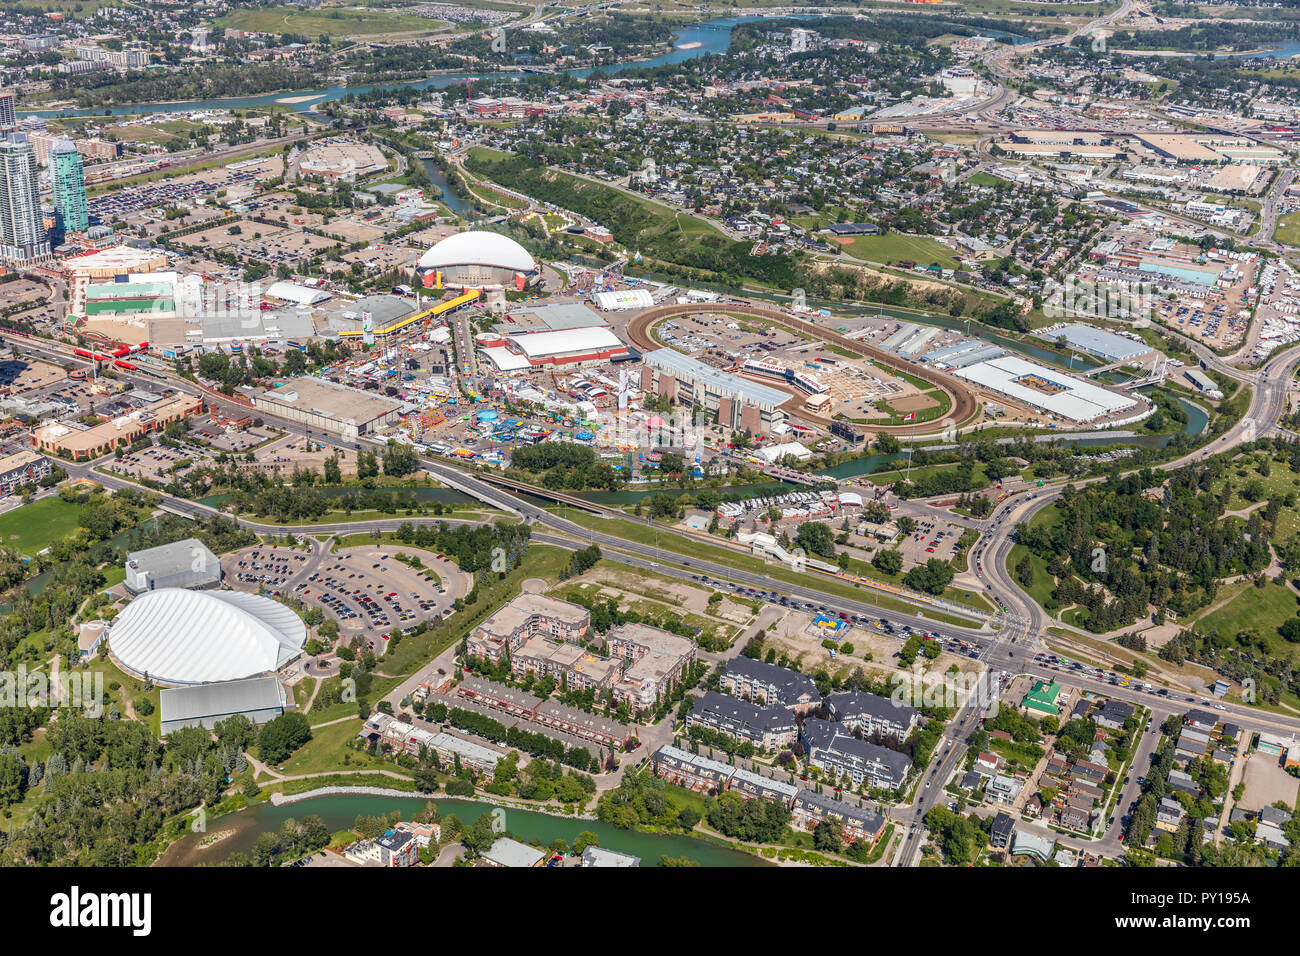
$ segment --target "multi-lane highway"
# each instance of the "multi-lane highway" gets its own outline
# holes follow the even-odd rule
[[[794,600],[870,619],[883,618],[902,626],[976,644],[979,658],[995,678],[1023,672],[1032,676],[1055,676],[1058,670],[1051,661],[1036,659],[1047,631],[1047,614],[1013,581],[1006,567],[1015,527],[1060,497],[1064,484],[1004,500],[984,522],[971,522],[983,532],[970,557],[978,579],[1008,611],[1002,628],[997,633],[936,623],[922,616],[882,610],[865,600],[851,600],[825,594],[811,574],[806,585],[789,585],[764,576],[585,528],[519,495],[489,483],[465,469],[427,458],[422,464],[431,476],[487,505],[518,516],[534,526],[534,541],[568,547],[595,541],[610,560],[680,578],[711,579],[718,586],[753,588],[755,595],[770,601]],[[1225,433],[1193,453],[1159,467],[1171,470],[1258,438],[1277,433],[1286,392],[1300,362],[1299,345],[1271,359],[1255,374],[1226,367],[1235,377],[1255,385],[1248,414]],[[988,700],[973,697],[948,726],[929,767],[924,769],[913,804],[904,810],[904,843],[894,858],[895,865],[914,865],[924,840],[923,815],[942,798],[944,785],[964,760],[964,741],[978,725]],[[1089,675],[1067,672],[1071,685],[1148,707],[1158,715],[1171,713],[1193,699],[1166,696],[1135,686],[1117,686]],[[1226,714],[1247,729],[1300,730],[1300,720],[1264,714],[1241,705],[1225,705]],[[49,341],[12,337],[19,348],[65,363],[72,359],[67,349]],[[184,515],[212,514],[215,510],[194,502],[164,496],[164,506]],[[169,374],[167,384],[192,393],[199,391],[194,384]],[[358,530],[356,523],[337,526],[310,525],[311,531]],[[275,418],[277,426],[297,435],[304,433],[302,426]],[[127,481],[96,473],[94,478],[110,486],[127,486]],[[410,519],[396,518],[365,525],[388,529]],[[293,530],[240,519],[244,524],[264,531]],[[69,470],[86,473],[90,466],[80,465]],[[1101,478],[1073,482],[1077,486]]]

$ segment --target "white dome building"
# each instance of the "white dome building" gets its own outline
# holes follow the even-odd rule
[[[132,601],[114,622],[109,635],[109,648],[114,658],[126,671],[166,684],[197,684],[232,680],[273,672],[298,656],[306,639],[306,625],[292,609],[267,597],[235,591],[193,591],[177,588],[165,588],[146,592]]]
[[[421,257],[417,265],[422,274],[435,273],[441,278],[441,286],[479,289],[522,288],[537,277],[537,264],[531,255],[518,243],[505,235],[483,231],[470,231],[450,236],[436,244]],[[437,280],[429,284],[437,286]]]

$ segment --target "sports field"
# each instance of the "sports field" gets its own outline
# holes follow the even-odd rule
[[[882,263],[893,263],[903,260],[910,260],[918,265],[927,266],[936,262],[945,268],[957,268],[960,264],[951,249],[931,238],[897,233],[889,233],[882,236],[859,236],[843,247],[849,254],[868,261]]]
[[[70,535],[77,528],[79,508],[55,496],[17,508],[0,516],[0,544],[11,548],[27,556],[34,556],[54,542]]]

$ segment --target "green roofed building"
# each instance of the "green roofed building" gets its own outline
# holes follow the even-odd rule
[[[58,223],[61,235],[85,232],[89,227],[89,220],[82,159],[72,140],[64,138],[58,141],[52,149],[49,162],[52,188]]]
[[[86,312],[87,316],[171,312],[175,312],[174,287],[170,282],[114,282],[88,285],[86,292]]]
[[[1039,680],[1024,698],[1021,706],[1025,711],[1044,715],[1059,716],[1059,707],[1058,700],[1061,687],[1056,683],[1043,680]]]

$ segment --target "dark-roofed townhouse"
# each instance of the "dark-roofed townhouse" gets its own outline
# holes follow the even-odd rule
[[[728,661],[720,680],[721,689],[730,695],[768,706],[782,706],[792,709],[796,714],[803,715],[816,708],[821,703],[821,696],[811,676],[742,656]]]
[[[827,696],[825,703],[829,711],[836,720],[852,730],[861,730],[864,735],[870,737],[874,735],[893,738],[900,743],[904,742],[917,723],[918,715],[914,708],[899,702],[855,689]]]
[[[773,749],[791,744],[797,737],[798,728],[792,712],[781,706],[762,707],[751,702],[710,691],[695,700],[686,720],[687,728],[701,726],[743,741],[748,741],[763,749]]]
[[[752,798],[774,800],[788,807],[800,789],[793,784],[762,776],[760,773],[742,768],[735,768],[728,783],[728,789],[738,792],[747,799]]]
[[[801,788],[794,798],[792,806],[792,821],[804,831],[813,831],[819,823],[830,820],[841,824],[845,843],[863,841],[870,845],[875,843],[883,831],[886,823],[884,817],[874,811],[837,800],[828,795]]]
[[[715,793],[725,788],[735,769],[727,764],[668,745],[661,747],[652,755],[651,762],[654,773],[661,778],[696,792]]]

